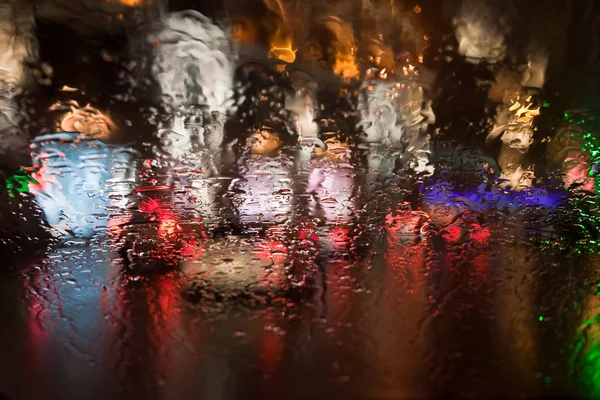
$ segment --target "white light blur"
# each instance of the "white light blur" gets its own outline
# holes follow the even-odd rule
[[[160,151],[166,155],[175,159],[180,159],[191,152],[192,148],[192,137],[193,133],[185,125],[185,118],[181,115],[175,115],[172,120],[172,126],[168,127],[162,126],[159,129],[157,134],[160,144]]]
[[[522,86],[524,87],[542,89],[545,83],[546,77],[546,72],[548,65],[548,54],[539,51],[528,53],[527,62],[522,77]]]
[[[493,63],[497,62],[504,58],[506,51],[505,35],[508,33],[507,27],[502,25],[500,15],[483,2],[470,0],[464,0],[457,16],[454,20],[456,38],[458,42],[458,52],[465,57],[469,62],[478,63],[482,61]]]
[[[6,163],[16,167],[27,160],[28,150],[28,140],[18,127],[18,107],[13,97],[23,91],[31,77],[29,65],[38,62],[38,45],[35,30],[35,23],[32,6],[27,2],[16,1],[0,3],[0,137],[0,155]]]
[[[221,147],[224,135],[223,128],[227,114],[232,107],[234,63],[235,59],[229,38],[223,30],[206,17],[195,11],[188,10],[168,14],[162,21],[160,29],[149,35],[149,41],[155,45],[155,51],[152,70],[162,92],[164,106],[173,113],[169,121],[161,123],[158,134],[162,152],[176,161],[189,156],[199,162],[199,167],[208,176],[218,174],[220,167]]]
[[[344,166],[326,166],[322,168],[315,168],[311,173],[309,177],[309,186],[315,188],[314,193],[318,204],[313,205],[313,214],[317,216],[322,215],[327,222],[332,223],[346,223],[350,222],[355,205],[353,195],[355,172],[351,166],[348,165]]]
[[[37,39],[35,32],[35,22],[32,7],[25,2],[4,2],[0,7],[0,98],[11,99],[12,95],[21,91],[28,80],[28,64],[35,63],[38,59]]]
[[[318,137],[318,126],[314,120],[317,111],[318,103],[316,99],[316,93],[317,87],[316,82],[304,80],[299,77],[292,81],[294,92],[286,96],[285,104],[285,108],[293,113],[296,117],[295,124],[300,140]]]
[[[316,95],[318,88],[317,83],[310,78],[298,73],[291,76],[292,80],[293,91],[286,96],[285,103],[285,108],[292,113],[293,122],[297,133],[300,146],[295,158],[296,170],[306,172],[310,169],[309,164],[316,146],[324,146],[318,135],[319,127],[315,121],[318,105]]]
[[[424,100],[422,87],[416,81],[405,79],[395,82],[391,80],[367,80],[363,85],[358,106],[361,113],[361,120],[360,125],[365,133],[361,138],[364,144],[370,147],[369,153],[387,154],[394,153],[393,158],[402,158],[414,172],[429,174],[433,173],[433,166],[429,165],[429,135],[427,131],[427,126],[435,121],[435,116],[429,103]],[[404,75],[411,78],[418,76],[418,72],[412,65],[403,69]],[[376,162],[380,156],[367,157],[371,162]],[[377,169],[374,164],[369,169]]]
[[[149,40],[155,47],[153,66],[153,73],[160,86],[165,104],[175,108],[184,105],[206,105],[210,111],[225,113],[231,105],[232,87],[233,89],[234,58],[229,38],[222,29],[213,23],[210,19],[195,11],[189,10],[168,14],[162,21],[161,29],[149,35]]]
[[[236,209],[240,222],[245,224],[262,223],[281,223],[291,216],[292,210],[293,183],[292,178],[293,163],[284,153],[273,158],[257,154],[248,154],[239,161],[239,172],[240,178],[233,181],[231,185],[232,191],[236,193]]]

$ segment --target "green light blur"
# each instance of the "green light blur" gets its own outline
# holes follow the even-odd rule
[[[585,398],[596,399],[600,399],[600,341],[597,334],[598,328],[597,322],[600,320],[600,315],[585,321],[580,329],[576,343],[573,349],[572,357],[570,359],[570,375],[576,375]]]
[[[19,172],[18,172],[7,179],[6,184],[8,191],[9,196],[14,197],[19,193],[29,193],[29,183],[38,183],[24,168],[20,168]]]

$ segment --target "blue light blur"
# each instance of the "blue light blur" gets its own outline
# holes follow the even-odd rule
[[[430,185],[422,187],[422,200],[428,204],[444,204],[458,210],[486,211],[495,210],[502,210],[511,213],[527,207],[541,207],[554,209],[565,203],[568,198],[568,192],[564,190],[549,190],[534,187],[523,191],[506,191],[497,186],[484,183],[470,190],[458,190],[451,184],[447,182],[437,182]]]
[[[36,178],[40,184],[31,188],[37,202],[41,208],[48,223],[53,227],[61,226],[62,234],[88,239],[108,225],[109,208],[112,204],[111,195],[115,194],[114,188],[115,181],[132,180],[135,174],[130,171],[134,163],[134,150],[107,145],[99,140],[86,139],[75,133],[57,133],[36,138],[31,147],[34,167],[39,168]]]

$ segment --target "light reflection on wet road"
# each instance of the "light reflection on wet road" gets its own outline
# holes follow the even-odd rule
[[[319,226],[304,223],[301,228],[272,224],[267,233],[226,243],[225,254],[213,254],[212,269],[203,283],[234,292],[233,300],[212,295],[208,288],[193,285],[199,278],[185,268],[172,272],[138,274],[128,270],[120,254],[109,246],[110,241],[96,238],[88,245],[76,242],[53,249],[43,260],[31,262],[21,273],[3,278],[1,295],[7,329],[2,332],[2,386],[9,397],[45,398],[49,393],[61,398],[129,397],[142,394],[147,398],[235,397],[253,395],[301,398],[311,395],[326,396],[343,393],[357,398],[410,398],[455,393],[461,396],[499,396],[561,394],[578,393],[568,370],[569,359],[576,351],[570,343],[584,319],[594,318],[594,293],[588,293],[598,266],[596,257],[567,255],[557,250],[543,252],[522,241],[526,215],[488,223],[484,215],[468,213],[444,230],[434,230],[428,214],[399,210],[386,214],[379,228],[342,223]],[[254,284],[262,279],[250,272],[232,279],[209,276],[229,273],[224,264],[239,263],[245,268],[271,269],[277,275],[277,265],[287,265],[279,278],[271,279],[267,290],[239,286],[242,279]],[[306,291],[291,290],[297,283],[299,270],[305,279]],[[224,238],[199,239],[218,247]],[[164,242],[158,241],[153,249],[159,255]],[[297,260],[286,263],[295,251]],[[157,227],[150,236],[160,237]],[[471,235],[468,243],[460,235]]]

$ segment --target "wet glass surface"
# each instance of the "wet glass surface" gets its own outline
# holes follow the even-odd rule
[[[0,398],[21,399],[355,398],[360,399],[600,397],[600,214],[596,176],[599,159],[599,6],[593,1],[375,1],[306,2],[279,0],[220,2],[118,0],[36,1],[6,0],[0,4],[0,316]]]

